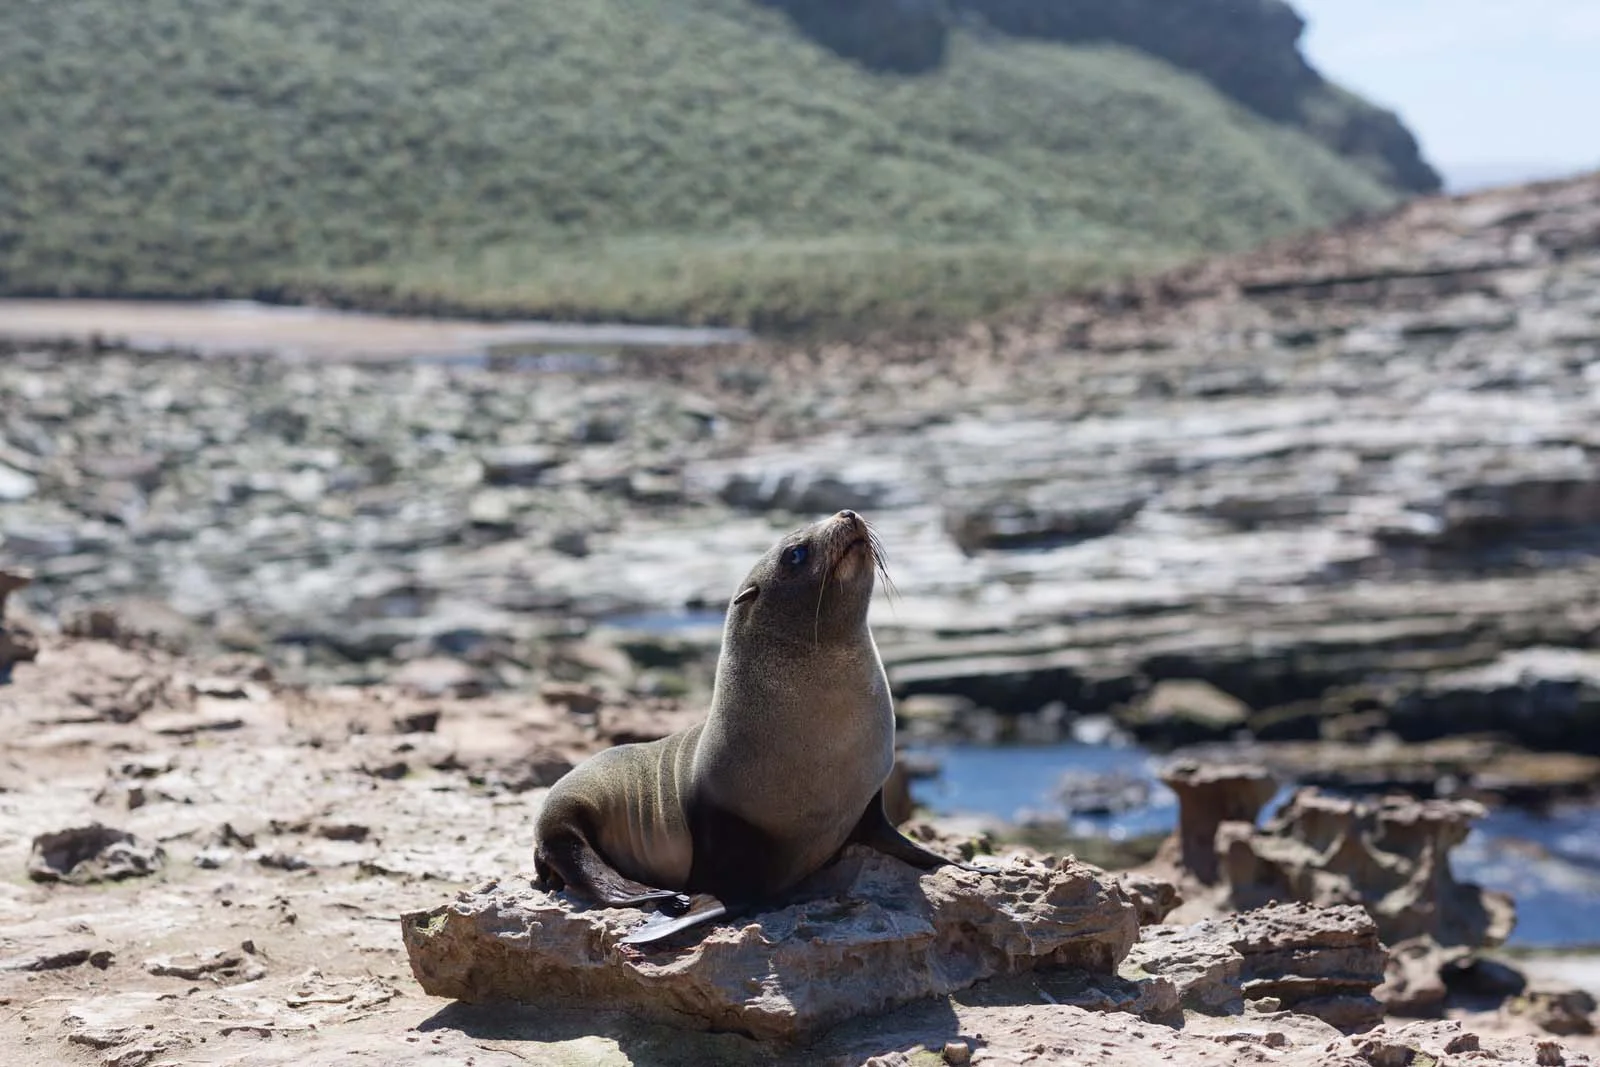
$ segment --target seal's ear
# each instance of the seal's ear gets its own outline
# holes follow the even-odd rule
[[[752,585],[740,591],[732,601],[732,606],[740,605],[754,599],[759,594],[759,587]]]

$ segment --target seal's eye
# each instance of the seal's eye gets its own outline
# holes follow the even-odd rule
[[[804,564],[809,555],[809,548],[804,545],[798,545],[790,548],[783,554],[783,560],[786,565],[793,567],[797,567]]]

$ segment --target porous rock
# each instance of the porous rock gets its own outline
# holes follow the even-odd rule
[[[1215,1014],[1238,1014],[1246,1001],[1273,1001],[1283,1009],[1314,1016],[1350,1033],[1379,1024],[1384,1010],[1372,993],[1384,978],[1386,955],[1371,917],[1359,906],[1319,907],[1300,903],[1275,905],[1224,918],[1203,920],[1188,926],[1146,926],[1124,966],[1122,974],[1163,976],[1175,984],[1184,1008]]]
[[[732,1031],[763,1039],[805,1041],[847,1018],[876,1014],[919,999],[950,993],[990,977],[1061,966],[1111,976],[1138,936],[1134,908],[1113,882],[1096,869],[1069,859],[1054,866],[1014,857],[996,873],[983,875],[947,868],[927,874],[862,847],[850,847],[840,862],[814,877],[790,906],[711,929],[691,946],[647,954],[617,943],[643,916],[633,909],[578,909],[568,898],[537,891],[524,876],[486,883],[433,910],[402,915],[403,935],[414,974],[427,993],[472,1002],[506,998],[527,1003],[617,1010],[687,1028]]]
[[[1390,1024],[1349,1040],[1355,1057],[1335,1060],[1319,1059],[1315,1062],[1363,1063],[1372,1067],[1422,1067],[1429,1064],[1445,1065],[1487,1063],[1541,1064],[1590,1063],[1589,1056],[1580,1056],[1569,1062],[1560,1044],[1515,1033],[1476,1032],[1459,1020]]]
[[[1455,880],[1447,858],[1485,810],[1475,802],[1390,796],[1376,802],[1334,797],[1310,788],[1299,790],[1260,831],[1228,830],[1219,836],[1218,846],[1234,906],[1248,907],[1273,899],[1328,903],[1360,901],[1372,915],[1385,942],[1392,945],[1425,935],[1443,946],[1492,947],[1503,943],[1515,924],[1515,908],[1509,896]]]

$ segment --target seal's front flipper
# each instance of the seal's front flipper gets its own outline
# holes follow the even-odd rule
[[[991,875],[1001,873],[1000,867],[986,864],[977,864],[964,861],[948,861],[950,865],[964,871],[980,874]]]
[[[997,868],[977,865],[949,859],[923,847],[903,835],[888,819],[883,806],[883,795],[881,789],[869,803],[849,838],[851,842],[860,843],[907,863],[921,870],[933,870],[947,865],[971,872],[988,874],[997,873]]]
[[[632,907],[654,902],[668,915],[681,915],[689,910],[691,903],[689,896],[670,890],[652,887],[627,878],[615,870],[577,833],[568,831],[539,842],[535,858],[539,887],[548,890],[570,889],[585,899],[599,905]]]
[[[730,914],[728,907],[714,898],[706,898],[706,903],[674,918],[660,914],[652,916],[620,940],[620,944],[634,946],[656,944],[682,931]]]

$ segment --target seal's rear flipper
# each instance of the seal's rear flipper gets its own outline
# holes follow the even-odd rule
[[[539,888],[549,890],[567,888],[593,903],[609,906],[634,906],[654,902],[662,911],[672,915],[681,915],[689,909],[691,902],[688,896],[671,890],[655,888],[627,878],[614,870],[577,832],[560,832],[538,843],[535,860]]]
[[[658,943],[682,931],[730,914],[728,907],[714,898],[707,898],[707,903],[675,918],[662,913],[652,916],[620,940],[620,944],[634,946]]]
[[[888,819],[883,806],[883,795],[881,789],[868,804],[848,840],[865,845],[909,864],[921,870],[933,870],[947,865],[971,872],[988,874],[997,873],[997,868],[950,860],[921,846],[903,835]]]

